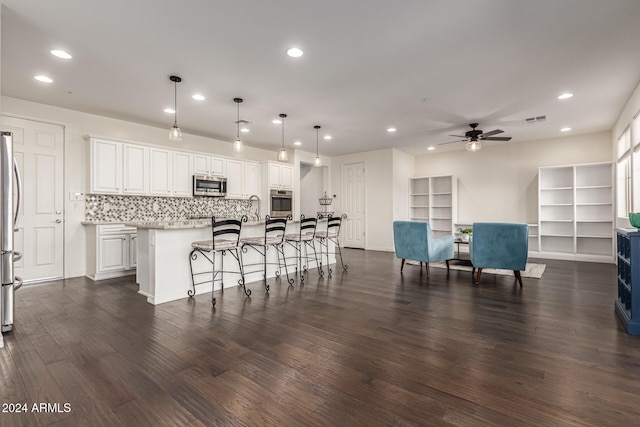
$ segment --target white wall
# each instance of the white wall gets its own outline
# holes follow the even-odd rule
[[[537,182],[538,167],[612,161],[611,135],[609,131],[590,134],[568,136],[560,138],[525,142],[493,145],[485,143],[480,151],[474,153],[465,151],[455,151],[422,155],[416,158],[415,176],[457,175],[458,180],[458,223],[471,223],[475,221],[509,221],[535,223],[538,219]]]
[[[299,194],[300,202],[300,212],[308,217],[315,216],[322,208],[319,203],[319,198],[323,197],[324,189],[324,179],[323,168],[319,168],[305,163],[301,163],[299,168],[301,177],[300,182],[300,190]],[[327,211],[330,211],[334,206],[329,206]]]
[[[393,187],[392,191],[393,201],[393,220],[408,220],[409,216],[409,178],[414,177],[415,159],[413,155],[393,149]]]
[[[88,134],[163,146],[170,148],[204,152],[229,157],[236,157],[258,161],[275,160],[276,152],[248,147],[240,154],[233,152],[232,143],[183,133],[183,140],[179,142],[168,141],[168,128],[171,123],[167,121],[167,128],[158,128],[57,107],[8,97],[2,97],[1,104],[3,114],[61,124],[65,126],[65,144],[64,153],[65,175],[64,179],[65,209],[65,262],[64,271],[65,277],[84,276],[86,269],[86,228],[80,224],[84,219],[84,202],[70,202],[66,196],[71,192],[88,192],[88,144],[83,137]]]

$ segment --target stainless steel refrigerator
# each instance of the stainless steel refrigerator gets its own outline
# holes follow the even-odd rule
[[[0,306],[1,328],[2,332],[12,331],[14,322],[14,293],[22,284],[22,280],[14,275],[14,261],[21,259],[21,254],[14,250],[14,233],[17,229],[17,223],[20,212],[21,196],[21,184],[18,166],[13,154],[13,141],[11,132],[1,132],[0,161],[0,265],[1,290],[0,295]]]

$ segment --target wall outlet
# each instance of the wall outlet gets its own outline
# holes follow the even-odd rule
[[[72,201],[84,201],[84,193],[80,192],[70,192],[69,195],[69,200]]]

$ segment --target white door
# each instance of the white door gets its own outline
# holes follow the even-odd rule
[[[2,129],[14,133],[14,154],[21,170],[23,190],[22,213],[15,236],[15,250],[23,253],[23,259],[15,264],[15,274],[30,282],[63,277],[64,224],[63,205],[64,207],[63,168],[64,130],[62,126],[46,123],[2,116]]]
[[[365,220],[364,213],[364,202],[365,198],[364,187],[364,163],[355,163],[351,164],[345,164],[343,168],[344,202],[344,212],[348,217],[343,223],[341,231],[341,244],[346,247],[364,249],[365,246],[364,241],[365,229],[364,224]]]

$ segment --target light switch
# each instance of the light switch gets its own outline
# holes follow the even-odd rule
[[[84,201],[84,193],[80,192],[70,192],[69,195],[69,200],[74,201]]]

